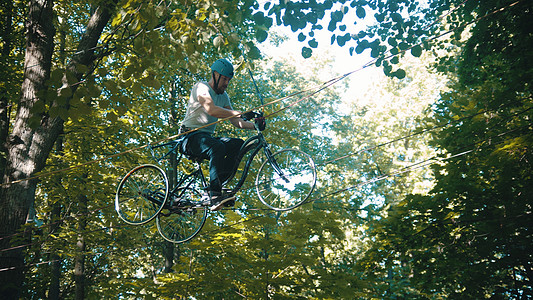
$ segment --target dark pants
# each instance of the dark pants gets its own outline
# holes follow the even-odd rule
[[[222,183],[229,178],[234,168],[239,151],[244,142],[242,139],[235,138],[217,137],[213,137],[208,133],[199,132],[190,134],[186,139],[187,146],[187,150],[195,156],[203,157],[207,157],[209,160],[210,173],[209,171],[210,189],[211,195],[220,195],[222,188]]]

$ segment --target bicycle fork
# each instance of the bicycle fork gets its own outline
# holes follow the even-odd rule
[[[285,175],[283,171],[273,156],[273,155],[271,151],[268,146],[267,144],[264,149],[265,153],[266,156],[268,161],[272,166],[276,172],[279,176],[281,178],[287,183],[291,182],[290,181]]]

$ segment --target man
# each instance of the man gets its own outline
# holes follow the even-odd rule
[[[233,65],[225,59],[218,59],[211,67],[211,77],[208,82],[202,81],[195,84],[191,92],[185,117],[182,123],[181,132],[187,132],[194,129],[199,129],[186,135],[184,142],[188,152],[195,156],[209,158],[209,179],[210,209],[215,212],[227,204],[231,205],[236,198],[232,195],[223,195],[222,190],[222,185],[229,177],[235,166],[237,156],[240,148],[244,142],[241,138],[223,138],[213,137],[216,124],[211,124],[218,120],[228,118],[235,127],[245,129],[255,129],[254,123],[247,121],[254,117],[255,113],[251,112],[243,114],[233,109],[228,95],[226,91],[228,85],[234,74]],[[256,121],[260,130],[265,129],[265,120],[259,117]]]

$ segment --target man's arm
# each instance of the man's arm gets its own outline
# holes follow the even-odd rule
[[[220,107],[215,105],[211,97],[198,95],[198,99],[200,103],[209,115],[220,119],[231,118],[230,121],[235,127],[245,129],[255,129],[253,122],[244,121],[240,116],[241,112],[233,110],[229,107]]]
[[[239,116],[240,117],[234,117],[228,120],[230,120],[230,121],[235,127],[243,129],[255,129],[254,123],[247,121],[246,121]]]

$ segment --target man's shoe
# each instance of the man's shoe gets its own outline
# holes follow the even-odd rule
[[[176,209],[188,207],[192,206],[192,203],[188,200],[174,199],[171,201],[170,208],[171,209],[175,210]]]
[[[233,201],[233,204],[235,200],[235,196],[229,195],[222,195],[220,196],[216,196],[211,198],[211,203],[210,210],[213,211],[217,211],[219,210],[226,205],[227,202]]]
[[[228,201],[223,205],[226,207],[234,207],[235,205],[235,200],[237,199],[233,199],[233,200]],[[235,198],[234,196],[233,198]]]

